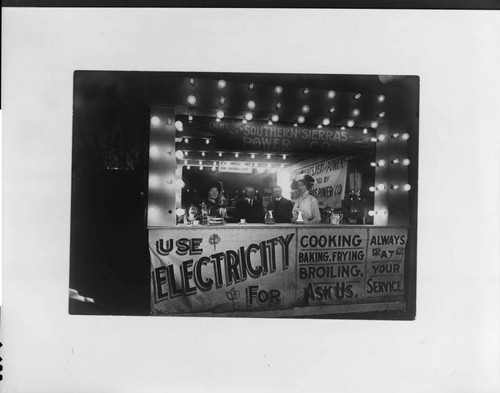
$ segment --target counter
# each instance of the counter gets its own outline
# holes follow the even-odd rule
[[[195,226],[181,225],[174,227],[149,228],[149,243],[151,259],[151,312],[156,315],[182,315],[285,316],[293,316],[351,312],[405,309],[405,261],[408,227],[400,226],[337,225],[321,224],[298,225],[286,224],[225,224],[209,226]]]

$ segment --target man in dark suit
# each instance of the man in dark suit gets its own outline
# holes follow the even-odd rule
[[[238,220],[245,219],[247,223],[263,223],[264,216],[264,212],[262,202],[255,198],[256,194],[254,187],[247,186],[244,190],[245,197],[237,202],[236,207],[236,216]]]
[[[276,223],[291,223],[292,217],[293,202],[287,199],[282,196],[282,190],[280,186],[273,186],[273,199],[268,205],[267,209],[273,211],[273,216]]]

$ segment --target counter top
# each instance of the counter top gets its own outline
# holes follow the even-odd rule
[[[194,230],[207,229],[268,229],[286,228],[288,229],[292,228],[294,229],[309,228],[326,228],[330,229],[335,228],[346,228],[344,229],[353,228],[409,228],[409,226],[399,225],[400,226],[393,225],[386,226],[364,225],[336,225],[324,223],[314,224],[250,224],[228,223],[230,224],[216,225],[187,225],[183,224],[171,227],[148,227],[147,230],[183,230],[190,229]]]

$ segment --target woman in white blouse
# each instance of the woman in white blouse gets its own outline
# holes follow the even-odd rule
[[[313,177],[307,174],[304,174],[292,183],[292,189],[297,189],[299,196],[295,203],[292,211],[293,215],[293,222],[295,223],[299,217],[299,211],[301,213],[304,223],[319,223],[321,220],[321,215],[319,210],[318,201],[315,197],[309,194],[309,191],[312,187],[315,181]]]

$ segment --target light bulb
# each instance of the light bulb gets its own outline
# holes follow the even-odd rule
[[[410,164],[410,160],[407,158],[402,160],[402,165],[407,166],[411,165]]]
[[[188,157],[186,156],[188,156],[188,151],[184,151],[184,156]]]
[[[355,94],[354,98],[357,99],[361,98],[361,94],[360,93],[356,93],[358,94]]]
[[[224,105],[225,101],[226,101],[225,97],[220,97],[219,101],[220,105]]]
[[[218,110],[216,114],[217,118],[221,119],[224,118],[224,111],[220,110]]]
[[[310,109],[309,105],[303,105],[302,110],[303,113],[307,113],[311,110]]]
[[[193,95],[189,95],[191,96],[188,96],[187,100],[190,105],[195,105],[196,103],[196,97]]]
[[[371,137],[370,140],[372,142],[377,142],[378,141],[376,137]]]
[[[199,165],[203,165],[201,164],[203,163],[200,159],[199,164]]]
[[[370,166],[375,167],[377,166],[376,162],[372,162],[371,161]]]
[[[281,103],[277,103],[276,105],[276,109],[278,109],[278,111],[281,107]]]
[[[368,213],[369,216],[373,217],[375,215],[375,211],[371,210],[369,210]]]
[[[239,158],[239,153],[235,153],[234,156],[235,154],[235,158]]]
[[[267,154],[267,159],[270,159],[271,158],[271,154]]]
[[[371,121],[370,127],[373,128],[377,128],[378,126],[378,122],[374,121],[372,123]]]
[[[405,191],[409,191],[411,188],[410,184],[406,184],[404,185],[403,186],[403,190]]]
[[[184,165],[187,165],[188,163],[188,161],[186,160],[184,160]]]
[[[222,152],[219,152],[218,155],[220,157],[222,157],[223,153],[222,155]]]
[[[156,126],[158,126],[160,123],[160,118],[157,116],[153,116],[151,119],[151,123]]]
[[[201,154],[204,158],[206,154],[203,150],[203,152],[201,152]]]
[[[221,89],[226,87],[226,81],[222,79],[218,81],[218,87],[221,88]]]
[[[253,152],[251,155],[251,159],[255,159],[255,155]]]
[[[385,101],[385,96],[383,95],[379,95],[377,98],[378,102],[380,102],[380,103]]]
[[[363,129],[363,134],[368,134],[368,129],[366,128]]]
[[[248,111],[245,115],[245,119],[248,121],[251,121],[253,118],[253,114],[249,112]]]
[[[152,175],[152,176],[149,177],[149,186],[152,188],[156,188],[160,186],[160,178],[157,176]]]
[[[247,124],[247,120],[245,119],[243,119],[242,122],[243,124]]]
[[[409,139],[410,137],[411,136],[407,133],[403,133],[401,136],[401,139],[405,141]]]
[[[184,144],[185,142],[186,144],[190,142],[189,141],[188,138],[185,138],[184,140]]]
[[[322,122],[324,126],[328,126],[330,123],[330,119],[328,118],[324,118]]]
[[[208,139],[206,139],[206,143],[207,145],[210,144],[210,140]]]
[[[352,111],[352,115],[356,117],[359,116],[360,112],[360,111],[359,109],[355,109]]]
[[[282,157],[283,160],[286,160],[287,157],[286,154],[283,154]]]
[[[203,167],[201,164],[199,167],[200,172],[202,169],[203,171]]]
[[[188,121],[191,122],[193,121],[193,116],[191,115],[188,116]]]
[[[195,79],[194,78],[190,78],[189,82],[191,85],[195,85]]]
[[[273,124],[272,120],[268,120],[268,125],[272,125]]]
[[[305,95],[308,95],[310,91],[308,88],[306,88],[303,90],[303,94]]]
[[[347,125],[349,127],[353,127],[355,123],[354,120],[348,120]]]
[[[391,185],[391,187],[394,191],[395,190],[399,189],[399,185],[395,184]]]
[[[331,90],[329,91],[328,91],[327,95],[329,99],[333,99],[335,96],[336,95],[335,91]]]
[[[347,128],[345,126],[341,126],[341,130],[345,130]]]
[[[381,134],[378,136],[378,140],[381,142],[385,140],[386,139],[386,135],[385,134]]]
[[[375,186],[370,186],[369,189],[370,192],[374,192],[376,190]]]
[[[303,124],[305,121],[305,117],[303,116],[299,116],[297,120],[297,121],[299,124]]]
[[[254,83],[250,83],[248,86],[249,90],[253,90],[254,88]]]
[[[192,169],[191,168],[191,166],[189,165],[185,168],[188,170]]]
[[[385,112],[381,112],[377,115],[381,118],[385,116]]]
[[[386,161],[382,159],[378,161],[378,166],[383,167],[386,165]]]
[[[329,109],[329,113],[331,113],[335,112],[335,107],[330,107]]]
[[[150,149],[150,158],[154,158],[155,159],[159,157],[160,155],[160,151],[158,147],[156,146],[152,146]]]
[[[399,135],[399,133],[397,132],[393,134],[392,137],[393,138],[397,138]]]
[[[212,171],[215,171],[216,169],[216,167],[214,166],[212,166]]]
[[[397,164],[401,161],[397,158],[394,158],[391,162],[394,164]]]
[[[299,126],[298,125],[298,123],[296,122],[292,125],[295,127]]]
[[[323,125],[322,127],[322,124],[318,124],[317,127],[318,129],[322,129]]]
[[[378,191],[382,191],[386,189],[386,186],[383,184],[381,183],[377,185],[377,189]]]
[[[271,120],[274,122],[278,122],[279,120],[279,116],[277,114],[273,114],[275,115],[272,115]]]
[[[177,150],[175,153],[176,158],[180,160],[182,160],[184,158],[184,154],[182,150]]]
[[[251,101],[248,101],[247,105],[249,109],[254,109],[255,107],[256,106],[254,101],[253,100],[249,100]]]
[[[280,94],[283,92],[283,88],[280,86],[276,86],[275,89],[275,93],[279,95]]]
[[[220,118],[216,118],[215,120],[216,122],[220,122],[222,120]]]

